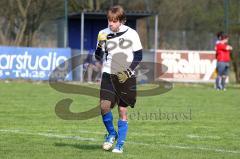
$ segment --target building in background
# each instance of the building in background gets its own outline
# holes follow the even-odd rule
[[[62,18],[58,19],[58,30],[57,47],[62,48],[65,46],[64,42],[67,41],[67,45],[72,51],[72,56],[76,56],[89,53],[92,54],[96,47],[97,39],[98,32],[103,29],[107,27],[108,24],[105,11],[84,11],[80,13],[72,13],[68,15],[68,19],[67,34],[67,40],[65,39],[64,32],[64,22],[65,22],[64,18]],[[151,12],[141,11],[130,11],[126,12],[126,14],[127,19],[126,24],[127,25],[136,30],[138,30],[139,29],[137,25],[137,20],[148,17],[152,16],[156,13]],[[84,68],[80,66],[73,70],[73,80],[78,81],[83,81],[84,72],[85,72]],[[78,60],[74,60],[72,64],[74,66],[78,65],[80,59]]]

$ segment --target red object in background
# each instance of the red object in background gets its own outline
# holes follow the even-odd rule
[[[230,60],[230,50],[227,50],[227,46],[229,45],[223,43],[220,43],[216,44],[216,55],[217,61],[222,62],[229,62]]]

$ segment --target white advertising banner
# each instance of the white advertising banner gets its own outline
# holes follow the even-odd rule
[[[164,80],[176,82],[214,82],[216,75],[216,65],[217,61],[215,57],[215,51],[202,51],[182,50],[157,50],[156,55],[155,61],[156,63],[160,63],[161,65],[155,68],[155,73],[157,80]]]

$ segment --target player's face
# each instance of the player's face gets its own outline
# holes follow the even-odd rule
[[[108,20],[108,25],[111,31],[116,32],[120,31],[119,30],[120,25],[121,27],[121,22],[118,20]]]

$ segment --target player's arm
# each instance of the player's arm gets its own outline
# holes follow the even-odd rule
[[[99,61],[101,61],[103,57],[104,53],[104,52],[101,47],[97,46],[95,53],[95,59]]]
[[[139,50],[134,52],[133,53],[133,60],[129,68],[123,71],[119,72],[118,73],[117,75],[120,83],[123,83],[129,78],[133,75],[133,72],[138,65],[142,60],[142,49]]]
[[[227,45],[226,49],[228,50],[232,50],[233,48],[231,47],[233,46]]]
[[[129,68],[133,71],[134,69],[135,71],[135,69],[139,64],[142,60],[142,55],[143,57],[142,53],[142,49],[139,50],[134,52],[133,53],[133,60]]]
[[[218,44],[217,46],[217,50],[221,50],[225,51],[228,50],[232,50],[232,47],[230,45],[222,44]]]
[[[103,48],[102,48],[104,44],[105,42],[106,44],[106,39],[107,35],[105,33],[101,33],[101,31],[98,35],[98,37],[97,42],[98,40],[97,45],[95,52],[95,59],[99,61],[101,61],[103,57],[104,53]]]

